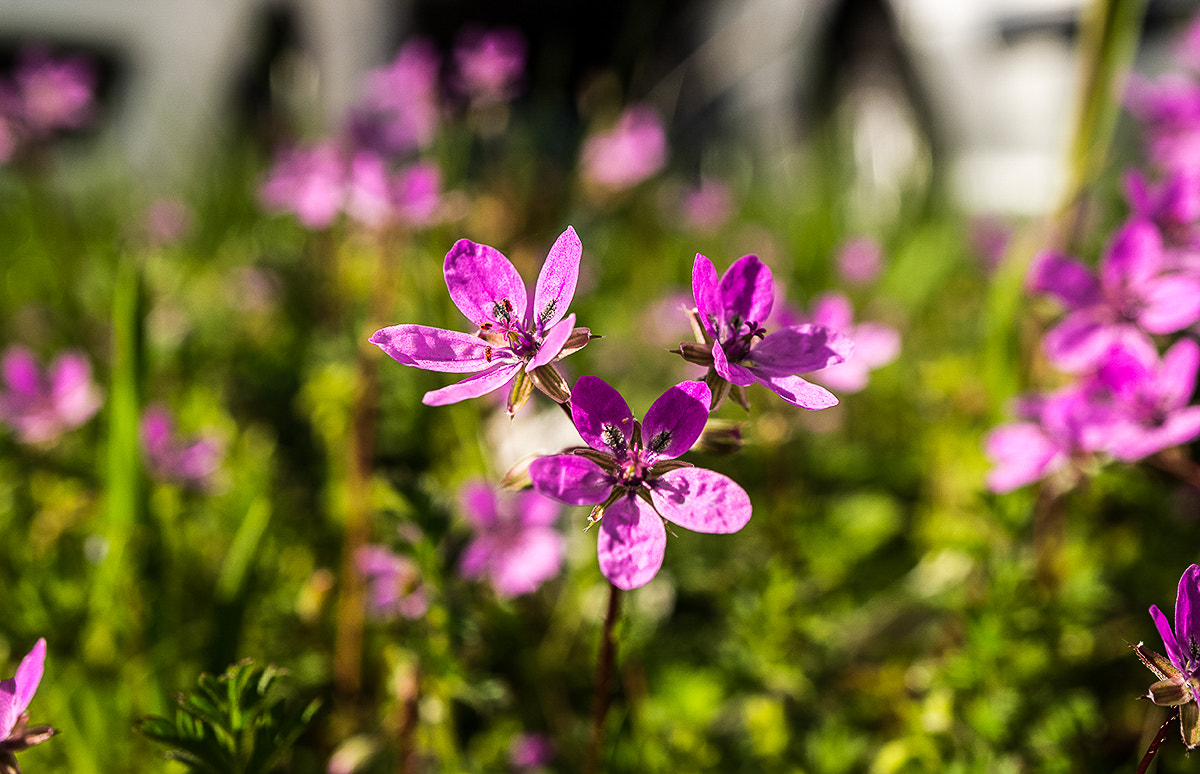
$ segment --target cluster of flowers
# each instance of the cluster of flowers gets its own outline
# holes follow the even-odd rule
[[[0,361],[0,423],[9,426],[21,443],[37,446],[49,444],[66,432],[83,425],[97,413],[103,402],[103,394],[93,381],[90,364],[80,352],[70,351],[60,354],[44,369],[35,355],[24,347],[10,346]],[[217,439],[208,436],[188,437],[177,434],[170,413],[161,405],[150,405],[143,411],[140,423],[140,438],[147,471],[154,479],[201,491],[211,488],[221,461],[222,449]]]
[[[791,324],[769,333],[764,325],[770,318],[776,294],[770,269],[753,254],[740,258],[720,278],[709,258],[696,256],[692,280],[695,305],[689,312],[698,340],[681,344],[677,352],[685,359],[708,368],[703,380],[682,382],[662,393],[639,422],[617,390],[595,376],[582,376],[569,388],[555,363],[588,344],[594,335],[568,314],[578,277],[583,244],[569,227],[550,249],[531,296],[516,269],[497,249],[463,239],[445,256],[444,271],[451,299],[477,330],[470,334],[409,323],[378,330],[370,340],[400,364],[435,371],[471,374],[455,384],[425,393],[426,405],[444,405],[508,388],[508,411],[515,414],[536,388],[567,409],[584,445],[531,461],[525,475],[536,492],[566,505],[593,505],[588,524],[599,522],[598,555],[601,571],[617,588],[632,589],[649,583],[662,565],[666,542],[665,520],[701,533],[732,533],[741,529],[752,515],[748,494],[728,477],[677,459],[697,442],[710,414],[729,394],[745,405],[744,388],[758,381],[791,404],[808,409],[826,408],[838,402],[831,392],[798,376],[846,361],[852,350],[850,338],[823,325],[809,322]],[[540,539],[521,529],[502,530],[473,544],[465,559],[472,573],[511,574],[509,591],[530,583],[544,568],[522,567],[519,572],[497,560],[515,541],[527,546]],[[538,516],[531,521],[544,526],[553,516]],[[503,521],[494,514],[481,520],[488,525]],[[524,506],[524,512],[550,513]]]
[[[10,77],[0,80],[0,163],[8,162],[29,148],[61,131],[82,128],[92,119],[95,107],[96,71],[88,60],[78,56],[55,57],[42,50],[27,50]]]
[[[1069,255],[1049,251],[1036,257],[1027,276],[1030,290],[1054,296],[1067,309],[1064,317],[1047,332],[1041,345],[1049,362],[1075,380],[1052,393],[1022,398],[1016,407],[1020,422],[995,428],[985,440],[986,451],[994,464],[987,481],[992,491],[1007,492],[1061,471],[1073,474],[1087,463],[1109,458],[1132,463],[1200,437],[1200,406],[1190,405],[1200,361],[1200,347],[1187,331],[1200,320],[1200,79],[1171,75],[1159,82],[1135,81],[1128,100],[1133,113],[1143,122],[1148,156],[1158,169],[1159,180],[1151,183],[1135,171],[1126,176],[1126,194],[1132,212],[1110,240],[1096,272]],[[1200,63],[1200,29],[1188,34],[1184,60]]]

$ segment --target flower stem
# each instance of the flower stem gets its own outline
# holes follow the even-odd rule
[[[1162,724],[1157,734],[1149,746],[1141,761],[1135,774],[1145,774],[1163,741],[1168,727],[1173,720],[1178,716],[1179,708],[1175,706]]]
[[[598,661],[591,728],[586,763],[584,770],[588,774],[595,774],[598,770],[603,739],[604,723],[610,703],[610,692],[609,687],[615,656],[615,644],[613,632],[620,610],[620,589],[610,583],[610,593],[603,628]]]

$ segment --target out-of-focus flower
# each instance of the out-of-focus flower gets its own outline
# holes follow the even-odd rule
[[[155,479],[202,491],[211,487],[213,476],[219,468],[222,458],[222,450],[218,440],[210,437],[183,437],[176,434],[173,419],[165,408],[156,405],[147,408],[143,413],[140,424],[141,443],[148,472]]]
[[[428,40],[412,39],[403,46],[391,64],[367,74],[364,99],[352,112],[350,131],[356,146],[374,150],[387,157],[404,154],[428,146],[435,136],[440,118],[439,98],[437,88],[440,57],[434,45]]]
[[[429,596],[417,565],[407,557],[396,554],[382,545],[371,544],[360,547],[355,554],[357,570],[365,577],[368,587],[368,609],[371,615],[379,619],[389,619],[397,615],[410,619],[420,618],[428,610]]]
[[[1131,112],[1143,125],[1148,157],[1162,169],[1200,169],[1200,83],[1191,77],[1176,73],[1170,73],[1154,81],[1132,76],[1129,81],[1126,102]]]
[[[900,353],[901,337],[897,330],[885,324],[873,322],[854,323],[852,305],[845,295],[838,293],[827,293],[814,300],[811,322],[842,333],[853,342],[854,348],[845,361],[814,372],[809,377],[833,389],[849,393],[858,392],[868,385],[870,371],[883,367],[896,359]]]
[[[684,190],[682,194],[682,213],[685,221],[690,228],[699,231],[714,231],[721,228],[729,219],[733,211],[733,197],[727,184],[712,178],[703,178],[698,185]]]
[[[745,491],[731,479],[713,471],[697,468],[676,459],[691,448],[705,427],[712,395],[704,382],[690,381],[675,385],[658,398],[639,423],[617,391],[597,377],[581,376],[571,394],[572,420],[589,449],[538,458],[528,468],[536,490],[567,505],[595,504],[589,522],[600,521],[597,556],[602,574],[617,587],[627,590],[645,585],[656,575],[662,563],[666,544],[665,520],[696,532],[726,534],[740,530],[751,518],[751,502]]]
[[[478,329],[472,334],[411,324],[393,326],[379,330],[369,339],[400,364],[436,371],[475,374],[455,384],[424,394],[425,405],[444,405],[482,396],[515,381],[507,407],[511,414],[526,401],[534,385],[560,404],[569,398],[569,391],[552,363],[585,346],[591,338],[588,328],[574,328],[575,314],[565,315],[575,291],[583,247],[573,228],[568,227],[553,245],[539,275],[535,292],[531,300],[517,270],[497,249],[462,239],[446,255],[444,270],[448,290],[456,306]]]
[[[186,235],[192,224],[192,211],[183,201],[176,199],[161,199],[152,203],[145,213],[142,226],[143,233],[150,244],[159,247],[173,244],[179,241]]]
[[[883,261],[882,249],[878,242],[868,237],[859,236],[846,241],[837,249],[836,260],[838,272],[842,279],[851,284],[861,285],[869,283],[877,279],[882,269]]]
[[[28,350],[18,345],[7,349],[0,364],[3,374],[4,388],[0,395],[0,420],[14,430],[23,443],[45,443],[84,423],[97,412],[102,402],[102,394],[92,381],[90,364],[79,352],[66,352],[55,358],[44,373],[36,357]]]
[[[1147,334],[1175,333],[1200,319],[1200,279],[1187,273],[1168,271],[1160,232],[1151,222],[1134,219],[1125,225],[1113,239],[1101,260],[1098,276],[1080,261],[1064,254],[1052,252],[1040,255],[1032,264],[1028,284],[1033,291],[1053,294],[1067,308],[1067,314],[1043,338],[1043,347],[1048,359],[1064,371],[1078,373],[1094,368],[1114,346],[1144,346]]]
[[[460,496],[461,508],[474,528],[475,536],[465,550],[460,566],[462,574],[469,578],[487,577],[500,597],[513,597],[533,592],[545,581],[557,574],[561,566],[565,545],[562,535],[552,527],[562,509],[558,503],[534,491],[527,491],[504,497],[484,482],[473,482],[464,486]]]
[[[259,192],[263,204],[271,210],[294,214],[306,228],[321,229],[330,225],[340,212],[346,197],[346,167],[340,150],[334,142],[328,141],[312,147],[285,150],[277,156],[269,175]]]
[[[510,101],[516,94],[524,74],[526,58],[526,43],[520,31],[514,28],[502,28],[487,30],[471,27],[458,34],[454,49],[455,83],[458,89],[477,105],[487,105]]]
[[[1125,190],[1134,218],[1152,222],[1161,230],[1166,254],[1165,265],[1170,268],[1193,268],[1200,264],[1200,169],[1195,170],[1181,168],[1169,171],[1158,185],[1151,184],[1140,172],[1128,172],[1125,177]]]
[[[662,120],[654,108],[641,104],[628,107],[621,115],[613,128],[608,131],[596,134],[586,140],[583,148],[581,163],[584,176],[598,185],[615,190],[623,190],[638,184],[660,171],[665,165],[667,157],[666,135]]]
[[[720,404],[730,385],[740,388],[760,382],[791,404],[813,410],[837,405],[837,398],[824,388],[804,380],[797,374],[816,371],[846,360],[853,348],[852,340],[838,332],[812,323],[792,325],[767,334],[763,325],[771,314],[775,292],[771,270],[754,255],[744,256],[733,263],[719,280],[712,262],[705,256],[697,253],[693,274],[693,291],[696,307],[694,314],[705,335],[705,341],[681,345],[679,353],[684,359],[710,368],[706,381],[712,389],[722,391],[715,396],[713,408]]]
[[[42,138],[58,130],[78,128],[86,124],[93,116],[96,75],[93,65],[86,58],[75,56],[58,58],[40,50],[32,50],[25,53],[14,74],[14,78],[20,102],[19,119],[33,138]]]
[[[509,762],[514,769],[520,772],[527,772],[548,766],[554,759],[557,753],[556,746],[551,738],[543,734],[522,734],[515,737],[509,749]]]
[[[38,688],[43,675],[46,652],[46,641],[41,637],[18,666],[15,676],[0,682],[0,772],[17,774],[21,771],[14,754],[47,740],[57,732],[49,725],[28,726],[29,714],[27,709]]]
[[[1164,354],[1161,361],[1153,350],[1136,349],[1118,346],[1109,352],[1096,374],[1096,380],[1111,392],[1116,416],[1106,435],[1105,448],[1116,459],[1129,462],[1139,460],[1164,449],[1192,441],[1200,435],[1200,406],[1189,406],[1200,364],[1200,346],[1192,339],[1181,339]]]
[[[404,223],[417,226],[429,224],[435,220],[441,200],[441,176],[438,167],[430,162],[419,162],[401,170],[394,176],[391,188],[393,201],[397,218]]]
[[[1174,626],[1155,604],[1149,610],[1164,644],[1166,657],[1150,649],[1140,642],[1133,648],[1144,664],[1160,679],[1151,685],[1146,696],[1155,704],[1165,706],[1178,706],[1182,738],[1189,751],[1200,746],[1200,567],[1193,563],[1183,574],[1179,582],[1174,612]]]

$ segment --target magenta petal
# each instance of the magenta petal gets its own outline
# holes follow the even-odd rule
[[[459,493],[460,508],[474,527],[486,529],[496,524],[498,516],[498,506],[495,490],[487,484],[481,481],[472,481],[463,485]]]
[[[1141,300],[1144,305],[1138,316],[1138,323],[1150,333],[1163,334],[1176,332],[1200,320],[1200,280],[1180,275],[1165,275],[1145,282],[1141,288]]]
[[[737,532],[744,527],[751,517],[751,502],[746,492],[730,478],[714,471],[700,468],[685,468],[669,472],[651,484],[651,492],[654,503],[663,517],[674,523],[696,532],[722,534]]]
[[[713,344],[714,369],[721,377],[732,384],[743,386],[753,384],[756,380],[754,373],[749,369],[741,365],[729,361],[719,341]]]
[[[746,255],[736,261],[726,270],[720,281],[721,296],[724,307],[724,319],[728,320],[735,316],[740,317],[743,322],[750,321],[759,324],[765,322],[770,314],[774,300],[774,287],[772,274],[769,268],[754,255]]]
[[[1121,287],[1136,288],[1152,278],[1161,270],[1163,255],[1162,239],[1157,227],[1147,220],[1136,219],[1130,221],[1118,231],[1109,245],[1100,265],[1101,282],[1104,288],[1110,291]]]
[[[447,405],[487,394],[503,386],[513,379],[520,369],[520,363],[507,363],[496,366],[489,370],[469,377],[449,386],[428,392],[424,395],[422,401],[425,405],[434,406]]]
[[[724,309],[721,297],[719,280],[714,265],[706,256],[698,253],[695,258],[692,281],[694,300],[703,325],[707,333],[714,338],[719,338],[719,329],[724,321]]]
[[[569,454],[539,457],[530,464],[529,471],[535,489],[541,494],[568,505],[596,504],[602,502],[611,492],[614,481],[599,465],[583,457]]]
[[[769,334],[751,350],[747,364],[755,373],[769,375],[784,375],[811,372],[842,362],[850,356],[855,344],[846,336],[820,325],[803,324],[781,329]]]
[[[101,403],[101,396],[91,381],[91,368],[86,358],[76,353],[67,353],[58,357],[51,366],[49,376],[51,396],[55,411],[65,423],[73,426],[81,424],[95,414]]]
[[[1033,260],[1027,280],[1027,285],[1031,291],[1039,293],[1048,293],[1055,296],[1069,309],[1079,309],[1099,303],[1101,299],[1101,288],[1098,280],[1089,267],[1069,255],[1055,252],[1047,252],[1039,255]]]
[[[541,343],[536,354],[524,369],[529,372],[554,360],[562,350],[573,331],[576,318],[575,314],[571,314],[556,324],[550,329],[545,338]]]
[[[1200,367],[1200,347],[1194,339],[1184,338],[1174,344],[1163,356],[1158,380],[1158,384],[1162,404],[1169,409],[1179,408],[1188,404],[1194,390],[1197,372]]]
[[[519,493],[515,499],[515,506],[519,522],[526,527],[548,527],[557,521],[561,511],[561,504],[536,491],[530,490]]]
[[[562,319],[573,298],[578,278],[582,249],[581,241],[572,227],[568,227],[558,238],[550,250],[539,274],[534,296],[533,323],[540,334]]]
[[[987,475],[987,485],[990,490],[997,493],[1006,493],[1038,480],[1066,462],[1066,456],[1062,448],[1047,437],[1040,425],[1028,422],[999,426],[985,437],[985,452],[994,465]]]
[[[1178,643],[1186,652],[1189,659],[1194,658],[1196,643],[1200,643],[1200,566],[1193,564],[1183,573],[1179,582],[1174,617],[1176,636],[1182,641]],[[1185,665],[1194,669],[1196,663]]]
[[[12,392],[28,397],[37,397],[42,392],[41,369],[35,356],[28,350],[23,347],[15,346],[6,349],[0,369],[3,373],[4,382]]]
[[[814,323],[825,326],[837,331],[844,331],[851,327],[853,319],[853,308],[848,298],[843,293],[825,293],[814,300],[811,318]]]
[[[399,363],[409,366],[434,371],[460,373],[479,371],[490,368],[500,362],[516,360],[508,348],[496,348],[474,335],[420,325],[406,324],[381,329],[371,336],[370,341]]]
[[[1166,655],[1175,666],[1184,669],[1185,663],[1185,655],[1181,650],[1170,623],[1166,617],[1156,605],[1151,605],[1149,611],[1163,641]]]
[[[486,322],[503,327],[510,322],[515,324],[522,321],[527,310],[527,294],[522,278],[508,259],[492,247],[461,239],[447,253],[444,264],[445,279],[450,296],[456,305],[471,322],[481,326]]]
[[[818,410],[828,408],[838,404],[838,399],[825,388],[807,381],[799,376],[789,375],[787,376],[758,376],[758,381],[763,384],[791,404],[810,410]]]
[[[1101,362],[1110,348],[1126,334],[1122,329],[1130,327],[1111,322],[1090,310],[1082,310],[1068,315],[1046,332],[1042,342],[1044,354],[1058,368],[1069,373],[1077,373],[1089,370]]]
[[[643,447],[656,455],[648,460],[652,465],[654,460],[677,457],[690,449],[702,432],[707,421],[711,399],[711,391],[703,381],[685,381],[669,389],[660,396],[646,413],[642,428]]]
[[[899,355],[901,347],[900,332],[890,326],[879,323],[865,322],[855,327],[852,337],[854,346],[852,357],[872,369],[879,368],[892,362]]]
[[[627,453],[633,430],[634,417],[627,404],[617,391],[601,379],[591,376],[582,376],[576,383],[571,396],[573,422],[581,437],[591,448],[613,454],[619,458]]]
[[[550,529],[530,529],[522,531],[504,551],[493,557],[491,573],[494,588],[501,597],[512,597],[533,592],[545,581],[557,574],[561,566],[565,548],[565,542],[560,534]]]
[[[645,585],[656,575],[662,564],[666,542],[666,531],[661,518],[646,504],[637,497],[630,496],[619,499],[607,509],[600,524],[597,553],[601,573],[615,586],[625,591]]]
[[[28,707],[40,684],[43,674],[46,651],[46,643],[44,638],[39,638],[31,650],[22,660],[17,670],[14,678],[16,685],[14,711],[18,718]]]

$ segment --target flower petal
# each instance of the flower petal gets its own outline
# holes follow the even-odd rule
[[[14,678],[16,682],[15,707],[18,716],[27,709],[40,684],[43,674],[46,651],[46,642],[44,638],[39,638],[31,650],[22,660],[17,670]]]
[[[1200,346],[1192,338],[1182,338],[1164,353],[1158,377],[1158,386],[1163,406],[1169,409],[1179,408],[1188,404],[1194,390],[1197,372],[1200,367]]]
[[[581,437],[591,448],[612,454],[621,459],[627,454],[633,431],[634,417],[627,404],[617,391],[601,379],[591,376],[583,376],[576,382],[571,398],[573,421]]]
[[[526,366],[525,371],[530,372],[539,367],[547,364],[557,358],[574,331],[575,315],[571,314],[553,326],[539,346],[538,351]]]
[[[618,588],[629,590],[645,585],[656,575],[662,564],[666,542],[666,531],[661,519],[651,508],[637,497],[630,496],[619,499],[607,509],[600,524],[597,549],[599,566],[603,575]]]
[[[656,460],[677,457],[690,449],[702,432],[707,421],[711,399],[711,392],[707,385],[699,381],[685,381],[669,389],[658,398],[646,413],[642,428],[642,445],[654,455],[646,459],[650,465]]]
[[[1181,275],[1164,275],[1145,282],[1141,288],[1141,300],[1144,305],[1136,320],[1148,332],[1158,334],[1174,333],[1200,320],[1200,279]]]
[[[99,409],[101,402],[100,394],[91,381],[91,368],[86,358],[75,352],[68,352],[56,358],[49,369],[50,395],[56,412],[65,423],[71,425],[81,424],[92,416]]]
[[[513,597],[533,592],[544,582],[558,573],[565,551],[565,542],[561,534],[551,529],[538,528],[521,531],[511,542],[492,556],[491,578],[497,594],[503,597]]]
[[[369,341],[379,347],[387,354],[401,364],[433,371],[458,373],[473,372],[491,368],[499,363],[515,362],[515,357],[509,348],[496,348],[474,335],[420,325],[406,324],[384,328],[373,334]]]
[[[572,227],[568,226],[551,248],[539,274],[535,291],[532,321],[536,331],[541,334],[562,319],[571,302],[576,288],[582,251],[581,241]]]
[[[745,364],[758,374],[781,376],[815,371],[845,361],[854,350],[854,343],[846,336],[822,325],[802,324],[778,330],[768,335],[751,349]]]
[[[1185,664],[1184,655],[1178,644],[1170,623],[1166,617],[1156,605],[1151,605],[1149,611],[1163,641],[1166,654],[1173,664],[1182,670]]]
[[[1055,252],[1040,253],[1032,262],[1026,284],[1031,291],[1038,293],[1046,293],[1056,296],[1068,309],[1079,309],[1099,303],[1101,299],[1101,290],[1099,281],[1089,267],[1067,254]]]
[[[663,517],[674,523],[696,532],[722,534],[737,532],[744,527],[751,517],[751,502],[745,490],[724,474],[701,468],[682,468],[668,473],[651,483],[650,490],[655,505]]]
[[[0,368],[6,386],[13,392],[28,398],[38,397],[42,391],[42,385],[41,368],[35,356],[28,349],[18,346],[13,346],[6,349]]]
[[[527,311],[527,294],[522,278],[508,259],[492,247],[461,238],[447,253],[444,264],[445,279],[449,293],[455,304],[472,323],[481,326],[488,322],[503,328],[522,322]]]
[[[713,346],[714,368],[721,377],[732,384],[743,386],[747,386],[755,382],[755,376],[751,370],[743,366],[729,361],[719,340]]]
[[[706,332],[715,339],[719,337],[719,330],[724,322],[724,307],[721,297],[720,284],[715,268],[710,259],[701,254],[697,253],[694,264],[692,282],[694,299],[699,316]]]
[[[1175,629],[1178,645],[1185,651],[1184,655],[1187,661],[1181,663],[1191,671],[1197,667],[1200,660],[1200,566],[1193,564],[1185,570],[1179,582],[1174,614]]]
[[[1023,422],[996,427],[984,438],[985,453],[993,461],[993,468],[987,473],[987,485],[990,490],[997,493],[1006,493],[1038,480],[1065,464],[1068,459],[1063,448],[1048,437],[1040,425],[1032,422]]]
[[[529,473],[535,489],[543,495],[568,505],[600,504],[611,492],[614,481],[599,465],[583,457],[569,454],[541,456],[530,464]]]
[[[520,371],[520,363],[504,363],[443,388],[425,393],[421,401],[426,405],[433,406],[446,405],[481,396],[503,387]]]
[[[818,410],[831,407],[838,404],[838,399],[833,394],[823,387],[809,382],[798,376],[791,375],[783,376],[760,376],[756,374],[758,381],[773,391],[789,403],[810,410]]]
[[[1123,289],[1138,294],[1138,288],[1153,277],[1161,270],[1163,262],[1162,238],[1156,226],[1147,220],[1133,219],[1125,224],[1114,236],[1100,262],[1100,279],[1103,287],[1110,293]]]
[[[561,504],[534,490],[529,490],[518,493],[514,503],[518,522],[527,527],[548,527],[556,522],[561,512]]]
[[[724,307],[725,320],[729,320],[735,316],[739,317],[743,322],[750,321],[761,325],[769,317],[774,301],[774,286],[771,270],[753,254],[738,259],[725,271],[720,284],[721,296]]]
[[[498,507],[496,493],[492,487],[482,481],[472,481],[463,485],[459,494],[459,501],[461,510],[474,527],[485,529],[495,525],[498,520]]]

